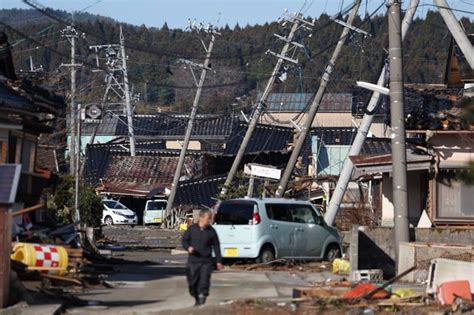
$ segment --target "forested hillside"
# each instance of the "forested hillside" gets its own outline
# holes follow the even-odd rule
[[[169,29],[165,23],[161,29],[123,24],[124,29],[130,78],[134,91],[142,94],[140,110],[156,110],[157,106],[169,105],[178,110],[188,108],[194,93],[193,80],[190,71],[177,61],[180,57],[202,63],[204,51],[199,40],[207,36],[181,30]],[[204,110],[210,112],[221,112],[229,109],[230,104],[235,103],[235,98],[244,95],[254,96],[257,90],[262,88],[272,69],[276,58],[264,53],[269,49],[277,52],[282,44],[276,40],[272,33],[285,34],[289,31],[276,23],[253,26],[224,26],[220,31],[222,35],[217,38],[212,59],[213,72],[209,73],[202,103]],[[48,76],[48,81],[58,91],[68,91],[68,69],[60,68],[60,63],[69,63],[70,46],[59,33],[65,25],[34,10],[0,10],[0,20],[16,29],[19,33],[0,25],[8,35],[13,48],[16,70],[27,69],[30,54],[37,65],[42,64]],[[404,46],[406,83],[442,83],[447,51],[451,38],[439,14],[429,11],[424,19],[415,19]],[[382,16],[360,19],[355,24],[374,36],[365,38],[358,34],[351,36],[337,65],[329,88],[329,92],[350,91],[356,79],[374,82],[383,62],[384,48],[387,44],[386,19]],[[319,79],[342,29],[337,23],[329,23],[329,16],[321,15],[316,21],[316,27],[311,36],[300,40],[308,47],[298,55],[299,67],[290,66],[288,70],[288,80],[276,87],[276,91],[295,92],[299,91],[312,92],[317,88]],[[119,43],[119,23],[113,19],[81,13],[74,17],[76,28],[85,34],[85,38],[77,41],[78,60],[84,63],[78,74],[80,97],[84,102],[96,100],[103,92],[103,72],[93,72],[94,56],[88,47],[95,44]],[[47,11],[63,20],[71,20],[65,11]],[[467,18],[461,21],[468,32],[474,32],[474,23]],[[183,17],[184,24],[188,17]],[[24,39],[25,34],[31,39]]]

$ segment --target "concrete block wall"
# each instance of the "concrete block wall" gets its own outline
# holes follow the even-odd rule
[[[349,254],[351,275],[355,270],[368,269],[382,269],[384,273],[384,278],[387,279],[395,275],[397,268],[395,262],[395,258],[394,235],[393,228],[387,227],[379,227],[353,226],[350,235],[350,243]],[[431,244],[464,245],[470,245],[474,244],[474,228],[464,228],[460,229],[454,228],[438,228],[420,229],[414,228],[410,230],[410,241]]]
[[[459,261],[472,262],[474,261],[474,245],[458,245],[438,243],[416,242],[411,243],[404,243],[400,244],[400,250],[398,264],[398,274],[414,266],[418,267],[414,271],[401,279],[404,281],[423,283],[428,279],[428,273],[431,260],[435,258],[445,258]]]

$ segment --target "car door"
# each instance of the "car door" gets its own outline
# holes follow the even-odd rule
[[[295,233],[294,226],[291,221],[291,217],[288,204],[267,203],[265,206],[266,208],[267,216],[269,219],[269,232],[276,243],[278,255],[279,258],[286,257],[294,257],[298,251],[297,246],[297,241],[295,237]]]
[[[325,224],[323,218],[315,210],[311,205],[296,205],[297,210],[298,220],[304,227],[304,232],[299,235],[300,237],[304,238],[305,256],[310,257],[315,257],[319,258],[323,256],[324,253],[322,253],[323,247],[326,240],[330,235],[330,234],[323,224]]]
[[[291,218],[291,222],[294,235],[295,243],[296,243],[295,248],[294,257],[307,257],[311,256],[307,246],[308,240],[308,227],[306,217],[307,213],[306,212],[305,206],[295,205],[289,206],[289,210]]]

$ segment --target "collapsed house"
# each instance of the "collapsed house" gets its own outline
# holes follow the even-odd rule
[[[127,126],[119,116],[114,132],[114,140],[106,143],[87,145],[85,176],[88,181],[97,187],[97,191],[102,195],[118,198],[139,212],[147,198],[158,197],[165,197],[169,192],[178,160],[181,140],[184,136],[187,120],[186,116],[159,114],[157,115],[137,115],[133,118],[137,141],[136,150],[137,156],[131,157],[128,150],[128,143],[124,138]],[[196,120],[183,173],[175,202],[176,206],[192,206],[196,207],[211,206],[215,203],[215,197],[223,183],[247,128],[246,123],[232,117],[201,117]],[[259,124],[246,151],[244,162],[284,165],[288,158],[287,154],[293,138],[292,128]]]
[[[43,189],[48,185],[48,181],[51,176],[51,172],[41,167],[42,163],[38,161],[43,157],[38,151],[40,135],[50,134],[53,130],[53,124],[56,118],[62,115],[65,108],[64,99],[38,86],[27,80],[21,80],[16,76],[6,35],[0,32],[0,47],[4,52],[0,60],[0,164],[21,164],[21,173],[18,187],[17,202],[14,206],[14,210],[38,204]]]
[[[474,101],[463,89],[449,88],[441,88],[430,89],[427,85],[408,88],[406,94],[407,160],[407,177],[409,201],[409,222],[414,226],[429,227],[433,224],[470,225],[474,224],[474,211],[470,203],[471,197],[474,192],[474,186],[463,181],[464,174],[469,171],[469,165],[474,159],[474,154],[472,150],[474,143],[474,130],[463,116],[465,109],[474,106]],[[390,139],[367,139],[370,149],[363,151],[360,155],[349,157],[354,164],[353,180],[372,181],[380,184],[380,194],[382,198],[382,207],[379,222],[382,226],[394,226],[394,211],[391,174],[392,170],[392,161]]]

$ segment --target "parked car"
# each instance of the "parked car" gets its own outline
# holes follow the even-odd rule
[[[131,210],[124,205],[118,201],[111,199],[104,199],[103,202],[104,208],[103,210],[102,223],[106,225],[125,224],[136,225],[138,222],[138,218],[135,212]]]
[[[259,262],[268,262],[278,258],[310,259],[331,261],[340,256],[342,252],[341,239],[337,230],[327,225],[320,213],[310,202],[285,199],[277,199],[267,198],[265,199],[236,199],[222,202],[218,207],[214,225],[220,240],[222,254],[225,259],[255,259]]]
[[[146,203],[143,215],[143,223],[144,225],[151,224],[160,224],[163,222],[165,214],[165,210],[167,205],[167,201],[162,199],[156,199],[152,200],[148,200]]]

